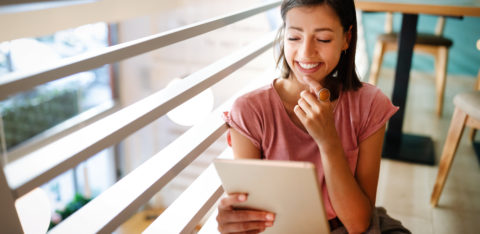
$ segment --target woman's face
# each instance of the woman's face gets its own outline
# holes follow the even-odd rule
[[[339,61],[342,51],[348,49],[349,33],[344,33],[338,17],[332,8],[324,3],[313,7],[299,7],[293,8],[286,13],[286,23],[284,39],[284,48],[285,58],[292,72],[293,78],[298,80],[300,83],[304,83],[303,77],[308,76],[318,81],[322,81],[335,68]]]

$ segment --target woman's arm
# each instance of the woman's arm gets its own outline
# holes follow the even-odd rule
[[[228,196],[222,199],[218,207],[218,216],[217,214],[218,230],[222,233],[258,233],[263,231],[268,227],[272,226],[275,217],[274,214],[266,211],[250,210],[237,210],[233,208],[233,205],[246,201],[248,198],[248,194],[228,194]],[[261,157],[260,150],[254,146],[250,139],[244,136],[234,129],[229,128],[231,139],[233,152],[236,159],[241,158],[255,158],[259,159]]]
[[[325,178],[332,205],[338,217],[342,222],[350,233],[360,233],[366,231],[370,224],[373,209],[374,209],[380,164],[382,147],[385,129],[385,125],[383,127],[361,143],[359,147],[359,153],[355,175],[352,174],[343,153],[341,145],[335,149],[331,148],[330,149],[321,150],[323,167],[325,172]],[[325,149],[330,147],[321,147]]]
[[[378,181],[380,168],[382,149],[385,133],[386,125],[384,125],[376,132],[362,142],[360,144],[359,150],[359,154],[357,164],[355,177],[357,181],[370,200],[373,209],[375,204]]]
[[[255,147],[253,143],[247,137],[243,135],[233,128],[229,128],[231,139],[232,145],[232,149],[234,154],[234,158],[237,159],[244,158],[255,159],[259,159],[261,158],[261,154],[259,149]]]
[[[325,174],[325,180],[331,202],[334,209],[338,217],[345,226],[349,233],[360,233],[366,231],[370,225],[370,221],[375,202],[375,197],[385,126],[360,143],[356,171],[355,176],[351,172],[343,151],[343,148],[335,127],[332,104],[328,101],[319,101],[315,95],[310,92],[303,91],[297,105],[294,109],[297,116],[309,133],[317,143],[321,156],[322,164]],[[310,88],[316,93],[322,88],[320,84],[307,77],[305,79],[309,84]]]

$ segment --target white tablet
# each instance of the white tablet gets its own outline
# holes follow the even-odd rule
[[[269,211],[276,214],[276,218],[273,226],[266,229],[264,233],[286,234],[297,233],[330,233],[330,228],[324,210],[323,203],[314,165],[308,162],[279,161],[269,160],[239,159],[234,160],[230,159],[215,159],[214,165],[221,180],[224,190],[228,193],[248,193],[248,199],[237,208],[249,208]]]

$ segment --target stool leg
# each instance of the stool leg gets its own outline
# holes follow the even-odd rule
[[[451,121],[446,140],[442,153],[441,159],[439,165],[438,172],[432,194],[430,202],[433,207],[436,207],[450,169],[460,140],[466,123],[467,118],[467,114],[458,108],[456,107]]]
[[[449,48],[444,47],[440,47],[437,52],[437,57],[435,62],[436,77],[435,81],[436,85],[436,102],[437,100],[436,108],[437,116],[440,117],[442,116],[445,87],[447,73],[448,49]]]
[[[475,90],[480,90],[480,68],[477,75],[476,85],[475,86]]]
[[[382,64],[383,58],[383,56],[385,52],[385,43],[382,42],[378,40],[375,46],[374,53],[370,70],[369,81],[370,84],[376,85],[378,80],[379,72]]]
[[[469,136],[470,141],[473,142],[475,140],[475,136],[477,131],[477,129],[473,128],[471,128]],[[480,68],[477,75],[477,78],[475,86],[475,90],[480,90]]]

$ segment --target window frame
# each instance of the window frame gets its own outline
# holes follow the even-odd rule
[[[10,149],[5,149],[6,145],[0,144],[0,154],[2,157],[2,163],[6,164],[14,161],[36,150],[69,134],[114,112],[122,108],[119,100],[118,85],[118,66],[115,64],[107,64],[108,68],[107,67],[108,72],[111,100],[105,102],[78,114],[46,130]],[[111,46],[117,44],[118,40],[118,25],[105,22],[107,26],[107,46]],[[2,143],[4,140],[4,123],[0,115],[0,121],[2,121],[2,134],[0,135]]]

